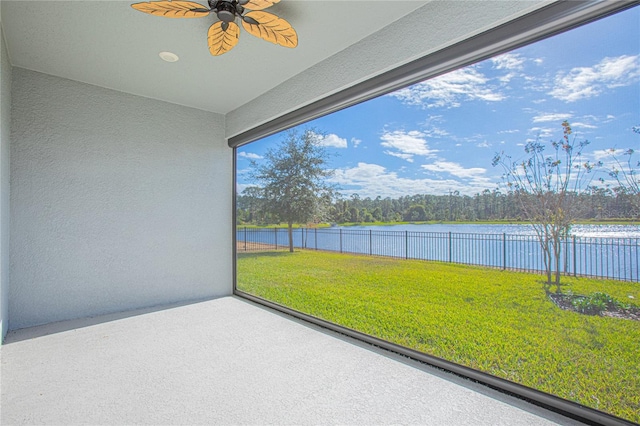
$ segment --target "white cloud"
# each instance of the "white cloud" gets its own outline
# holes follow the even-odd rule
[[[518,133],[521,131],[517,129],[513,129],[511,130],[503,130],[498,132],[498,134],[509,134]]]
[[[463,101],[483,100],[489,102],[501,101],[505,98],[503,94],[494,91],[488,85],[489,79],[473,68],[468,67],[454,71],[432,79],[389,94],[407,104],[420,106],[424,108],[441,107],[459,107]]]
[[[507,53],[490,59],[493,64],[493,68],[499,70],[505,70],[510,71],[505,74],[497,77],[498,81],[503,84],[508,84],[511,80],[521,74],[514,71],[522,71],[524,67],[523,66],[526,60],[519,54]]]
[[[263,157],[257,154],[243,151],[244,152],[239,152],[238,155],[240,157],[250,159],[262,159]]]
[[[572,128],[577,128],[594,129],[598,128],[598,126],[586,123],[580,122],[573,122],[571,123],[570,123]]]
[[[441,138],[447,136],[449,136],[449,132],[443,129],[439,128],[435,126],[431,126],[426,129],[422,131],[426,137],[433,138]]]
[[[615,157],[619,159],[624,158],[623,156],[627,149],[618,148],[618,149],[613,148],[611,149],[594,150],[591,154],[596,161],[611,160]]]
[[[562,121],[570,119],[573,115],[569,113],[545,113],[536,116],[532,119],[534,123],[543,122],[556,122],[561,123]]]
[[[596,115],[586,114],[579,117],[580,122],[571,122],[572,127],[578,125],[588,126],[590,125],[595,126],[592,128],[598,128],[597,124],[602,123],[609,123],[617,118],[611,114],[599,116]],[[578,120],[578,117],[575,118]]]
[[[525,61],[519,54],[509,53],[501,55],[491,58],[493,64],[495,69],[521,70]]]
[[[419,131],[408,131],[410,132],[401,131],[385,132],[381,137],[381,147],[390,148],[396,151],[386,150],[386,154],[402,158],[410,162],[412,161],[414,156],[433,157],[438,150],[431,149],[424,138],[425,134]]]
[[[412,179],[401,177],[395,172],[389,171],[381,165],[364,163],[358,163],[357,167],[335,170],[332,182],[337,184],[350,193],[356,192],[362,197],[369,197],[374,198],[378,196],[395,198],[401,196],[417,194],[443,194],[453,190],[457,190],[464,194],[472,195],[485,189],[495,187],[489,180],[483,181],[473,180],[466,182],[462,182],[456,179]]]
[[[484,141],[477,144],[476,145],[477,147],[482,148],[488,148],[492,146],[493,145],[487,142],[488,141]]]
[[[363,140],[358,139],[354,137],[350,139],[350,141],[353,147],[356,148],[357,148],[362,141]]]
[[[238,194],[240,194],[248,187],[252,185],[244,184],[237,183],[236,186],[236,193]]]
[[[593,150],[593,152],[585,154],[584,157],[594,163],[599,163],[601,164],[595,172],[599,172],[597,176],[606,180],[609,178],[608,173],[611,171],[616,170],[627,169],[628,165],[627,162],[630,158],[627,154],[629,148],[612,148],[608,149]],[[609,183],[615,186],[615,182],[604,182]]]
[[[459,164],[442,160],[438,160],[431,164],[422,165],[421,167],[426,170],[437,173],[442,172],[447,173],[460,178],[473,179],[478,179],[487,180],[483,175],[486,173],[486,169],[482,168],[465,168]]]
[[[549,138],[553,136],[556,129],[552,128],[534,127],[530,129],[529,128],[528,134],[533,134],[537,136],[539,138],[545,139]],[[532,139],[527,139],[528,142],[533,141]]]
[[[507,73],[497,77],[498,81],[504,85],[508,84],[514,77],[521,77],[526,79],[531,78],[522,73],[525,62],[529,60],[519,54],[511,53],[507,53],[490,59],[493,64],[493,68],[497,70],[504,70],[508,71]]]
[[[411,163],[413,163],[413,156],[412,154],[408,154],[397,152],[390,151],[386,150],[388,151],[384,151],[385,154],[399,158],[403,159]]]
[[[427,126],[431,125],[435,123],[442,123],[446,122],[444,115],[440,114],[439,115],[435,115],[429,114],[423,123]]]
[[[432,138],[440,138],[445,137],[451,135],[448,131],[437,126],[437,124],[442,123],[446,121],[442,115],[429,115],[427,119],[422,123],[422,132],[425,137]]]
[[[615,58],[606,57],[597,64],[591,67],[577,67],[566,73],[560,73],[556,76],[554,87],[549,93],[553,97],[567,102],[571,102],[600,95],[607,89],[631,85],[640,79],[640,60],[638,55],[632,56],[623,55]]]
[[[315,134],[317,141],[319,145],[327,147],[342,148],[347,148],[347,140],[338,136],[335,134],[330,134],[324,135]]]
[[[499,82],[503,84],[508,84],[513,78],[517,76],[517,74],[512,72],[511,72],[504,75],[497,77]]]

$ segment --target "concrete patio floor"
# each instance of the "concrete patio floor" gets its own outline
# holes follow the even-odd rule
[[[2,362],[2,424],[366,424],[501,425],[578,424],[572,420],[458,377],[299,321],[235,297],[227,297],[196,303],[59,323],[11,332],[1,350]]]

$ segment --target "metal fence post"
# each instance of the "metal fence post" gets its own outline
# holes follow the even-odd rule
[[[503,233],[503,270],[506,270],[506,261],[507,257],[506,248],[506,233]]]
[[[247,251],[247,229],[245,225],[244,230],[244,251]]]
[[[449,244],[449,258],[448,260],[451,264],[452,260],[452,232],[450,231],[448,232]]]
[[[409,258],[408,243],[408,231],[405,231],[405,259],[407,259]]]
[[[315,250],[318,250],[317,237],[317,228],[314,228],[314,236]]]
[[[372,230],[369,230],[369,244],[370,248],[369,252],[371,252],[368,254],[372,255]]]
[[[568,265],[569,261],[568,256],[568,236],[565,236],[564,247],[564,263],[563,267],[564,271],[563,271],[566,276],[568,272]],[[560,247],[562,248],[562,243],[560,243]],[[558,265],[558,269],[560,269],[560,265]]]
[[[576,241],[576,237],[575,234],[572,238],[573,246],[573,273],[574,277],[577,276],[577,260]]]
[[[342,229],[339,229],[340,248],[340,252],[341,254],[343,250],[342,249]]]
[[[277,238],[278,234],[278,228],[276,227],[274,228],[275,242],[275,250],[279,249],[278,248]]]
[[[638,240],[636,237],[636,280],[640,282],[640,262],[638,262],[638,253],[640,252],[640,248],[638,246]],[[633,271],[633,266],[631,266],[631,270]]]

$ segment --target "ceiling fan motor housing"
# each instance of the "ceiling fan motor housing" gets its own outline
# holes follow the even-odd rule
[[[232,22],[235,18],[236,14],[236,10],[235,6],[233,2],[222,1],[218,2],[217,9],[217,15],[220,20],[226,22]]]
[[[245,9],[241,5],[248,3],[249,0],[234,0],[230,1],[220,0],[208,0],[209,5],[211,9],[216,12],[217,16],[221,21],[226,22],[231,22],[235,19],[236,15],[241,15]]]

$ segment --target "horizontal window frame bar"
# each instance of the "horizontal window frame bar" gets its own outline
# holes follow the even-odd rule
[[[527,401],[540,407],[590,425],[632,426],[636,424],[622,418],[543,392],[478,370],[396,344],[301,312],[250,294],[234,288],[233,294],[238,297],[276,311],[354,339],[389,351],[454,374],[461,377],[472,380],[504,393]]]
[[[228,139],[228,145],[232,148],[238,147],[323,116],[394,91],[498,55],[560,33],[637,5],[640,1],[574,1],[570,0],[553,3],[475,36],[415,60],[314,102],[262,124]]]

